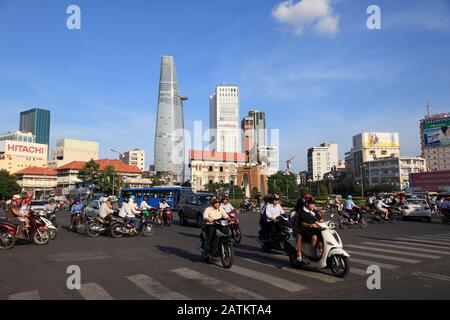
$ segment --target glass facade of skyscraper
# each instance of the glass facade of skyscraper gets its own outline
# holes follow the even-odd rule
[[[158,172],[172,172],[175,182],[184,182],[185,174],[185,160],[184,127],[183,102],[186,98],[180,96],[174,60],[172,56],[162,56],[159,93],[158,108],[156,126],[155,149],[155,170]]]
[[[31,132],[36,138],[36,143],[49,145],[50,131],[50,111],[36,108],[34,109],[28,110],[20,113],[20,131],[25,132]]]

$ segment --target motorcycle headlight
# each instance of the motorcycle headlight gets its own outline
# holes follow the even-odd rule
[[[224,220],[222,220],[221,223],[222,226],[228,226],[228,221]]]

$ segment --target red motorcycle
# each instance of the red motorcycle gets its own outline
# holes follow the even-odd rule
[[[18,226],[11,224],[6,221],[0,221],[0,250],[7,250],[13,248],[17,240],[27,240],[31,241],[34,245],[45,245],[49,243],[50,239],[50,234],[48,229],[44,223],[37,214],[31,211],[28,216],[29,222],[29,227],[24,229],[21,236],[18,235]]]
[[[236,210],[236,209],[226,214],[231,218],[230,230],[231,230],[233,240],[237,243],[240,243],[242,239],[241,229],[240,228],[239,224],[239,220],[237,216],[240,214],[238,210]]]
[[[163,210],[162,215],[164,223],[164,225],[169,226],[171,226],[174,216],[173,217],[172,209],[170,208],[166,208],[164,209]]]

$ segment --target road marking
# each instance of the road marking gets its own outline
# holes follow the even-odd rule
[[[317,272],[313,271],[300,270],[300,269],[285,267],[278,265],[273,265],[259,261],[251,259],[245,258],[243,258],[243,260],[257,264],[258,264],[270,267],[295,274],[306,277],[321,281],[325,283],[333,284],[334,283],[344,281],[344,280],[336,277]]]
[[[384,243],[399,244],[412,245],[417,246],[429,248],[439,249],[443,249],[446,248],[441,246],[429,244],[425,244],[413,242],[398,241],[386,240],[380,240],[378,241]]]
[[[154,297],[160,300],[191,300],[191,299],[183,295],[173,291],[164,286],[160,283],[152,278],[144,274],[128,276],[126,278],[135,284],[144,291]]]
[[[241,267],[235,265],[230,269],[227,270],[227,271],[243,276],[267,283],[271,285],[293,293],[305,290],[308,287],[303,286],[281,278],[276,277],[263,273],[249,269]]]
[[[265,300],[266,298],[253,292],[217,279],[210,277],[206,275],[187,268],[182,268],[176,269],[170,271],[186,279],[193,280],[199,283],[204,286],[219,292],[230,296],[236,299],[243,300],[252,300],[256,299],[261,300]]]
[[[362,244],[366,244],[370,245],[387,247],[399,249],[403,249],[415,251],[424,252],[435,253],[445,255],[450,255],[450,251],[444,251],[436,250],[421,248],[415,248],[406,246],[391,244],[380,243],[372,242],[365,242]]]
[[[370,266],[372,265],[376,265],[384,269],[390,270],[394,270],[399,268],[401,266],[388,264],[369,260],[354,258],[352,257],[350,260],[351,263],[353,264],[353,263],[365,265]]]
[[[80,294],[82,295],[85,300],[114,300],[112,296],[104,289],[101,286],[96,283],[92,282],[93,283],[82,284],[81,287]]]
[[[443,275],[435,274],[431,273],[427,273],[417,272],[415,273],[413,273],[413,275],[425,277],[431,278],[439,280],[448,281],[450,282],[450,277]]]
[[[353,274],[355,274],[361,276],[367,276],[369,275],[366,270],[350,267],[350,271],[349,272]]]
[[[446,239],[450,240],[450,236],[434,235],[423,235],[426,237],[435,238],[442,239],[446,240]]]
[[[347,251],[349,254],[363,256],[378,258],[386,260],[390,260],[395,261],[409,263],[414,264],[422,262],[423,261],[405,258],[396,257],[388,256],[377,254],[364,252],[354,251]]]
[[[35,300],[41,300],[40,296],[38,292],[39,291],[33,290],[35,291],[31,291],[15,294],[13,294],[9,296],[9,300],[24,300],[28,301]]]
[[[416,239],[425,240],[438,241],[444,244],[450,244],[450,239],[445,239],[437,238],[422,236],[412,236],[412,238]]]
[[[441,247],[446,247],[448,248],[447,244],[440,242],[428,240],[422,239],[416,239],[406,238],[402,238],[398,237],[400,238],[394,238],[397,240],[402,240],[411,241],[422,242],[430,244],[435,244],[443,246]]]
[[[107,259],[112,257],[102,251],[81,251],[79,252],[70,252],[47,255],[47,257],[55,262],[74,262],[81,261],[94,260]]]
[[[347,245],[347,247],[367,250],[381,252],[397,254],[423,258],[434,259],[440,259],[443,257],[438,256],[422,254],[418,253],[411,253],[393,250],[379,248],[375,248],[363,246],[355,245]]]

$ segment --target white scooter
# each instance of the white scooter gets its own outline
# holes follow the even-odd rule
[[[53,240],[56,238],[58,229],[57,228],[51,221],[46,218],[47,216],[45,212],[46,211],[39,211],[38,213],[40,218],[45,225],[48,229],[50,235],[50,239]]]
[[[310,243],[302,242],[302,255],[303,261],[307,263],[306,265],[297,261],[298,254],[290,255],[290,261],[293,266],[298,267],[306,266],[321,269],[331,269],[332,272],[336,277],[343,278],[349,273],[350,269],[349,259],[350,255],[343,249],[343,244],[341,239],[337,232],[334,230],[335,224],[331,220],[323,223],[317,223],[318,227],[317,229],[321,234],[321,239],[319,235],[318,243],[323,242],[323,254],[318,258],[318,252],[315,253]],[[290,241],[295,247],[296,240],[294,236],[292,236]]]

